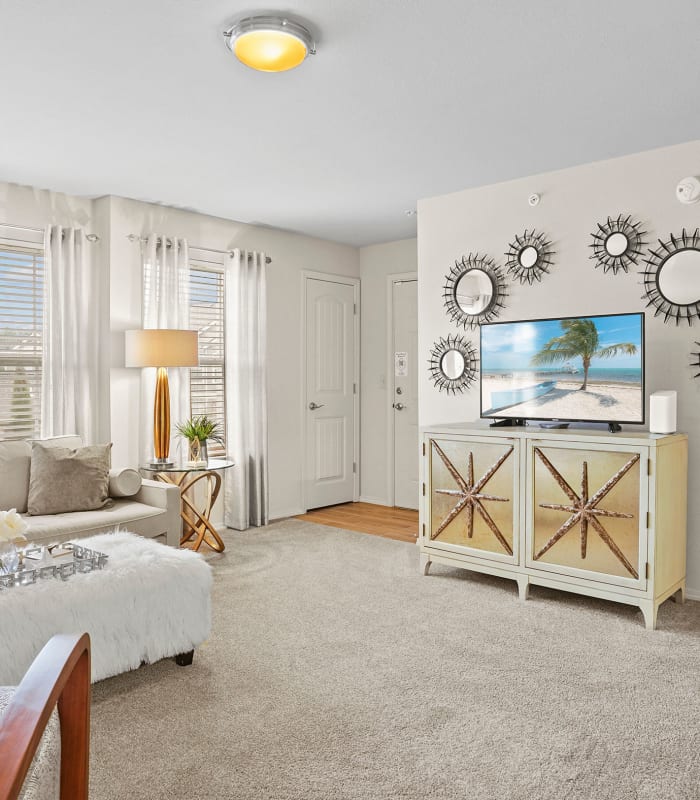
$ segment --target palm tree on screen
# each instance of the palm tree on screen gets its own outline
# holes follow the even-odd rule
[[[619,354],[634,355],[637,351],[637,346],[632,343],[621,343],[600,347],[598,332],[594,321],[589,319],[565,319],[560,322],[563,331],[562,335],[553,338],[546,342],[540,351],[531,358],[531,364],[535,366],[549,365],[581,357],[583,365],[583,382],[579,390],[586,390],[589,367],[593,358],[610,358]]]

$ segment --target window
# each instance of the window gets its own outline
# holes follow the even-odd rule
[[[40,435],[42,363],[43,294],[44,265],[43,249],[29,245],[6,244],[0,239],[0,438],[26,438]]]
[[[224,332],[225,321],[224,308],[224,274],[222,268],[190,258],[190,326],[199,331],[199,366],[190,370],[190,394],[191,412],[192,416],[205,414],[219,424],[221,432],[225,435],[225,355]],[[209,455],[223,455],[226,450],[225,445],[211,442],[208,446]]]

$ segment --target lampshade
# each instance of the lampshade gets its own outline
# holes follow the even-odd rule
[[[279,72],[291,69],[302,63],[307,55],[315,53],[313,38],[309,30],[300,24],[280,16],[256,16],[242,19],[223,34],[230,49],[242,63],[258,71],[271,72]]]
[[[145,329],[125,331],[125,367],[193,367],[198,366],[198,332],[189,330],[157,329]]]

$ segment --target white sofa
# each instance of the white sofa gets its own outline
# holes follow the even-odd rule
[[[181,534],[180,492],[178,487],[145,479],[138,493],[131,497],[114,498],[110,507],[101,510],[73,512],[50,515],[31,516],[26,514],[28,497],[31,456],[31,442],[23,440],[0,440],[0,510],[15,508],[20,512],[28,524],[27,539],[38,544],[44,544],[85,537],[119,528],[150,538],[164,535],[167,544],[178,548]],[[81,447],[80,437],[66,436],[44,441],[48,444],[73,448]]]

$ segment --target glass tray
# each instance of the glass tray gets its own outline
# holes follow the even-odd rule
[[[30,585],[44,579],[58,579],[65,580],[77,573],[86,573],[102,569],[107,565],[108,555],[81,546],[75,543],[67,542],[54,548],[60,554],[54,557],[54,564],[32,567],[32,557],[41,553],[41,547],[26,547],[21,550],[22,558],[20,566],[16,571],[0,575],[0,590],[20,586]]]

